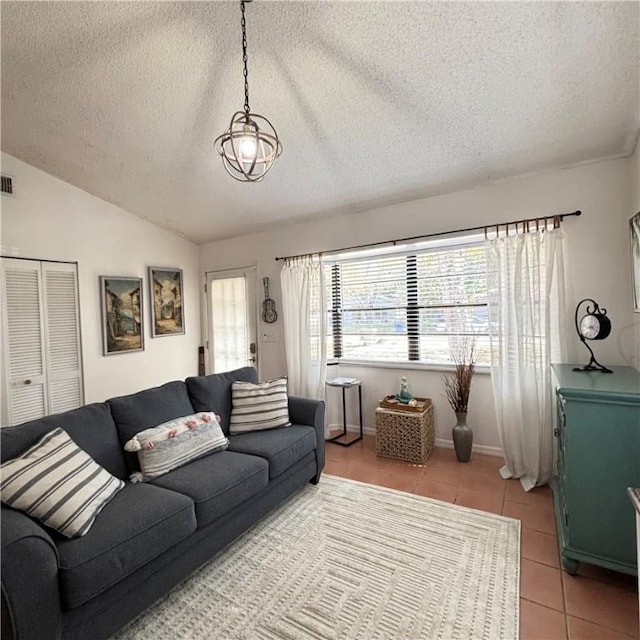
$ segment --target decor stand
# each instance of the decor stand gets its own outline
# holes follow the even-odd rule
[[[356,379],[348,378],[338,378],[326,382],[327,386],[340,387],[342,390],[342,400],[343,428],[342,432],[330,438],[326,439],[326,442],[331,442],[338,445],[347,447],[363,439],[363,427],[362,400],[361,381]],[[346,441],[341,440],[347,433],[346,402],[346,388],[358,387],[359,419],[359,436],[352,440]]]

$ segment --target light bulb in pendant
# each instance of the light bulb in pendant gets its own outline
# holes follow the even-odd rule
[[[239,145],[241,154],[245,159],[251,159],[255,158],[257,149],[256,141],[254,137],[250,135],[245,135],[241,140]]]

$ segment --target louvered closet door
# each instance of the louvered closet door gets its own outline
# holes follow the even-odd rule
[[[2,259],[3,288],[4,364],[8,391],[6,400],[3,404],[3,425],[16,424],[43,416],[47,411],[45,376],[46,362],[44,348],[44,330],[42,318],[41,268],[38,261]]]
[[[2,259],[3,311],[3,354],[5,382],[2,406],[2,426],[9,426],[80,406],[83,402],[76,266],[72,264],[54,263],[14,259]]]
[[[45,335],[45,351],[47,363],[47,386],[49,405],[49,413],[57,413],[79,407],[83,401],[81,371],[79,321],[77,291],[77,271],[75,265],[43,262],[42,267]]]

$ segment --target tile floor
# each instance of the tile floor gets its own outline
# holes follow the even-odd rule
[[[560,568],[551,492],[547,486],[525,493],[517,480],[501,480],[498,472],[503,460],[493,456],[474,454],[470,463],[457,463],[453,449],[436,449],[425,465],[422,466],[376,457],[374,436],[367,436],[348,448],[326,443],[326,473],[408,492],[520,519],[522,523],[521,535],[520,640],[626,640],[639,637],[637,581],[634,577],[583,564],[577,577],[572,577]]]

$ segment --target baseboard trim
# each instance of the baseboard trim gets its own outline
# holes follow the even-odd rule
[[[503,458],[503,453],[502,448],[478,444],[473,444],[472,451],[476,453],[490,455]],[[454,447],[452,440],[442,439],[436,438],[435,443],[435,447],[453,449]],[[375,428],[365,426],[362,432],[366,435],[375,436]],[[359,425],[347,424],[347,432],[359,432]],[[343,430],[343,424],[334,424],[327,425],[329,430]]]
[[[476,453],[490,455],[503,458],[503,452],[500,447],[496,447],[485,445],[473,444],[472,451]],[[443,448],[454,449],[453,440],[437,439],[436,438],[435,443],[436,447]]]
[[[327,425],[327,430],[338,430],[342,431],[345,426],[341,423],[337,424],[331,424]],[[375,428],[371,427],[363,426],[363,433],[366,435],[375,436]],[[347,424],[347,432],[359,432],[360,428],[358,425]]]

